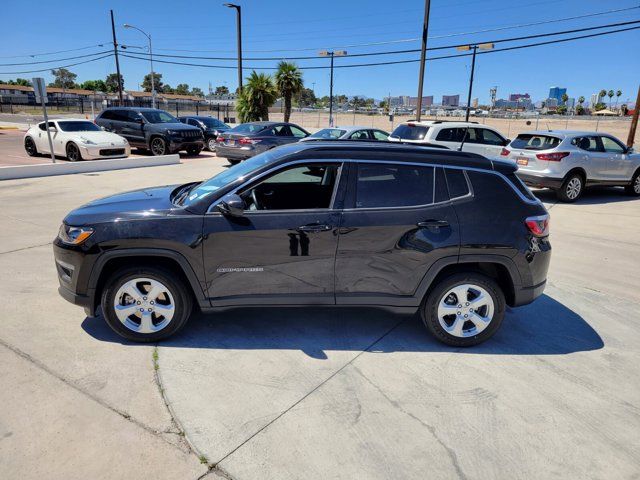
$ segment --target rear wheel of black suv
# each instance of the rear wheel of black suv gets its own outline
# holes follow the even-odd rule
[[[167,154],[167,146],[166,142],[163,138],[159,137],[154,137],[151,141],[150,145],[150,149],[153,155],[158,156]]]
[[[103,290],[101,305],[107,324],[119,335],[127,339],[139,342],[155,342],[175,334],[188,322],[192,309],[192,298],[186,286],[171,272],[161,268],[144,266],[124,268],[115,272],[107,281]]]
[[[498,284],[492,279],[479,273],[471,272],[455,274],[441,280],[424,300],[420,310],[421,317],[426,327],[437,339],[446,344],[457,347],[466,347],[476,345],[483,342],[492,336],[499,328],[504,317],[505,307],[505,301],[504,294]]]

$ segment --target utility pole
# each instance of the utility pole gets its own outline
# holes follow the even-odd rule
[[[467,51],[472,50],[472,60],[470,78],[466,111],[465,116],[465,122],[469,122],[470,107],[472,91],[474,76],[475,62],[477,50],[479,48],[482,50],[490,50],[494,48],[494,43],[484,43],[482,44],[465,45],[456,47],[457,50],[462,51]]]
[[[627,142],[627,147],[631,148],[633,146],[637,127],[639,115],[640,105],[640,87],[639,85],[634,111],[632,118],[628,137]]]
[[[334,60],[334,56],[343,56],[347,55],[347,51],[328,51],[324,50],[319,52],[319,56],[326,56],[330,57],[330,93],[329,116],[329,126],[333,128],[333,80]]]
[[[419,78],[417,102],[417,114],[416,121],[420,122],[421,118],[423,89],[424,75],[426,58],[427,38],[429,18],[430,8],[430,0],[425,0],[425,7],[423,24],[422,37],[421,54],[420,61]]]
[[[238,64],[238,93],[242,92],[243,85],[242,74],[242,47],[241,20],[241,6],[236,4],[226,3],[222,5],[227,7],[236,9],[237,37]]]
[[[120,71],[117,46],[118,46],[116,38],[114,18],[113,10],[110,10],[113,40],[114,52],[116,67],[118,85],[119,105],[122,106],[123,104],[123,90]]]

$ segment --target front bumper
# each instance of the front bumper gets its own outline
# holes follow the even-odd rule
[[[89,316],[93,316],[95,312],[95,291],[88,288],[89,278],[93,265],[94,255],[89,255],[79,249],[66,246],[56,239],[53,244],[54,259],[59,283],[58,293],[66,300],[85,309],[85,313]]]
[[[130,144],[113,146],[114,145],[93,145],[89,146],[85,145],[78,145],[83,159],[87,160],[117,158],[124,158],[129,156],[131,152]],[[109,152],[110,151],[119,151],[115,153]]]
[[[528,173],[518,170],[515,174],[528,186],[540,188],[547,188],[558,189],[561,187],[564,180],[563,178],[558,178]]]
[[[188,140],[181,138],[170,138],[169,145],[169,149],[171,152],[175,152],[188,149],[189,148],[198,148],[201,150],[205,147],[204,138],[196,139],[192,139]]]

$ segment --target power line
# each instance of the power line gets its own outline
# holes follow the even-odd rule
[[[42,69],[25,71],[5,72],[0,72],[0,75],[9,75],[29,73],[43,72],[53,70],[51,69],[67,68],[96,61],[113,56],[113,53],[110,53],[103,56],[71,64],[51,67]]]
[[[560,43],[582,39],[590,38],[618,33],[640,29],[639,25],[606,32],[601,32],[584,35],[562,39],[558,39],[535,43],[478,52],[478,55],[521,49]],[[420,59],[403,60],[343,65],[335,65],[334,68],[344,68],[367,67],[399,64],[416,63]],[[230,65],[212,65],[171,61],[165,60],[153,60],[160,63],[198,67],[228,69],[234,69],[237,67]],[[464,57],[472,55],[470,52],[463,54],[458,54],[446,55],[435,57],[428,57],[427,61]],[[302,70],[328,69],[330,66],[298,66]],[[256,70],[276,70],[278,67],[261,67],[255,66],[245,68]],[[126,57],[134,59],[147,61],[148,58],[136,56],[129,54],[121,54]],[[640,23],[639,21],[633,23]]]
[[[110,50],[104,50],[106,51],[97,52],[89,54],[71,57],[55,59],[39,61],[30,62],[14,63],[0,64],[0,67],[10,66],[27,65],[31,65],[56,62],[72,60],[101,55],[110,52]]]
[[[52,55],[56,54],[65,53],[76,51],[86,50],[92,48],[99,47],[103,47],[107,44],[109,44],[112,42],[105,42],[97,44],[83,47],[81,47],[72,49],[62,50],[51,52],[40,53],[28,54],[15,55],[9,56],[0,56],[0,58],[15,58],[32,57]]]
[[[501,43],[570,34],[594,30],[635,24],[640,23],[640,19],[631,21],[614,23],[607,24],[561,31],[500,39],[476,41],[472,43]],[[324,60],[316,55],[314,56],[282,57],[244,57],[243,60],[252,61],[268,61],[291,60]],[[154,57],[191,59],[198,60],[212,60],[237,61],[237,57],[217,57],[178,55],[160,54],[155,54]],[[419,52],[421,49],[406,49],[402,50],[383,51],[343,55],[345,57],[359,57],[413,53]],[[426,48],[430,51],[449,49],[468,45],[469,41],[465,43]],[[135,52],[136,55],[148,56],[148,53],[140,52]]]

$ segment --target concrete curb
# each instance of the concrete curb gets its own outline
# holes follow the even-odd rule
[[[115,159],[95,160],[90,160],[75,162],[48,163],[33,165],[25,165],[0,167],[0,180],[41,177],[73,174],[114,170],[167,165],[181,164],[179,154],[173,154],[171,155]]]

